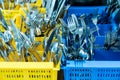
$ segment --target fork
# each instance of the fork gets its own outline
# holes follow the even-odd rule
[[[75,23],[77,27],[79,27],[79,23],[76,15],[74,14],[71,15],[74,20]]]
[[[68,27],[71,33],[73,33],[76,29],[76,25],[73,18],[72,17],[68,17],[67,19],[68,25]]]
[[[69,31],[73,34],[73,38],[75,42],[75,35],[74,34],[77,27],[76,28],[76,24],[73,17],[68,17],[67,19],[68,27]],[[68,42],[69,36],[66,37],[67,41]],[[69,43],[67,43],[67,44],[68,44]]]

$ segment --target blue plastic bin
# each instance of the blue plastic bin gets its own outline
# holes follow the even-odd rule
[[[71,60],[66,60],[66,65],[61,67],[64,71],[64,80],[120,80],[120,51],[118,50],[119,51],[106,50],[102,48],[101,49],[99,48],[94,50],[95,54],[94,56],[94,60],[90,61],[79,61],[75,60],[69,61]],[[102,6],[95,7],[95,6],[93,7],[70,7],[69,11],[68,9],[68,15],[66,16],[69,16],[74,13],[75,14],[78,16],[79,16],[84,13],[87,14],[93,13],[96,8],[98,8],[98,12],[100,15],[105,8],[105,6],[100,7]],[[96,41],[95,44],[103,47],[104,45],[105,37],[104,37],[107,32],[111,29],[111,24],[100,24],[98,25],[100,29],[100,35],[101,35],[100,37],[96,37]],[[65,42],[65,39],[64,40]]]
[[[65,68],[64,69],[64,80],[120,80],[120,61],[67,61],[67,64]]]
[[[104,9],[105,11],[106,6],[90,6],[78,7],[80,6],[76,7],[77,6],[73,7],[70,7],[68,11],[68,16],[72,14],[74,14],[78,16],[80,16],[82,14],[86,14],[87,15],[95,12],[95,10],[98,10],[98,14],[101,14]]]

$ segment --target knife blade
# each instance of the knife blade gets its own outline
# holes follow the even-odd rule
[[[48,53],[48,51],[52,42],[54,35],[56,34],[57,28],[54,28],[51,34],[50,35],[50,36],[47,41],[47,45],[46,45],[42,59],[44,61]]]

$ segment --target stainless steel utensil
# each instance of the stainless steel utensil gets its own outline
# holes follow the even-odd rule
[[[68,45],[69,34],[69,30],[68,26],[63,19],[59,19],[62,25],[62,35],[66,37],[66,43],[68,47]]]
[[[4,4],[4,0],[0,0],[0,4],[2,5],[2,9],[5,9]]]
[[[74,14],[71,15],[74,20],[74,21],[76,25],[76,27],[79,27],[79,23],[76,15]]]
[[[97,23],[98,19],[96,18],[99,16],[94,16],[92,19],[92,20],[96,27],[98,36],[100,36],[99,30],[99,26],[98,28]]]
[[[46,6],[47,13],[45,19],[47,25],[48,23],[48,22],[51,18],[54,8],[56,0],[45,0],[44,3],[45,8]]]
[[[8,26],[5,20],[3,14],[2,16],[2,12],[0,8],[0,22],[1,20],[3,27],[6,29],[4,30],[9,30]]]
[[[48,53],[48,51],[52,42],[54,35],[56,34],[57,28],[54,28],[47,41],[47,45],[46,45],[42,59],[43,62],[45,60]]]
[[[89,54],[86,52],[85,52],[84,48],[80,48],[79,51],[79,53],[78,53],[81,58],[82,56],[82,60],[88,60],[89,58]]]
[[[67,19],[68,25],[68,27],[71,33],[75,33],[74,32],[76,29],[76,25],[73,18],[72,17],[68,17]]]
[[[53,13],[54,14],[53,17],[54,20],[52,21],[56,21],[59,15],[61,10],[63,7],[65,3],[65,0],[59,0],[58,3],[59,1],[57,8]]]

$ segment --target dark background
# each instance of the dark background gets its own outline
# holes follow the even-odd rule
[[[106,5],[107,4],[107,0],[67,0],[67,4],[72,4],[72,6],[95,6]]]

